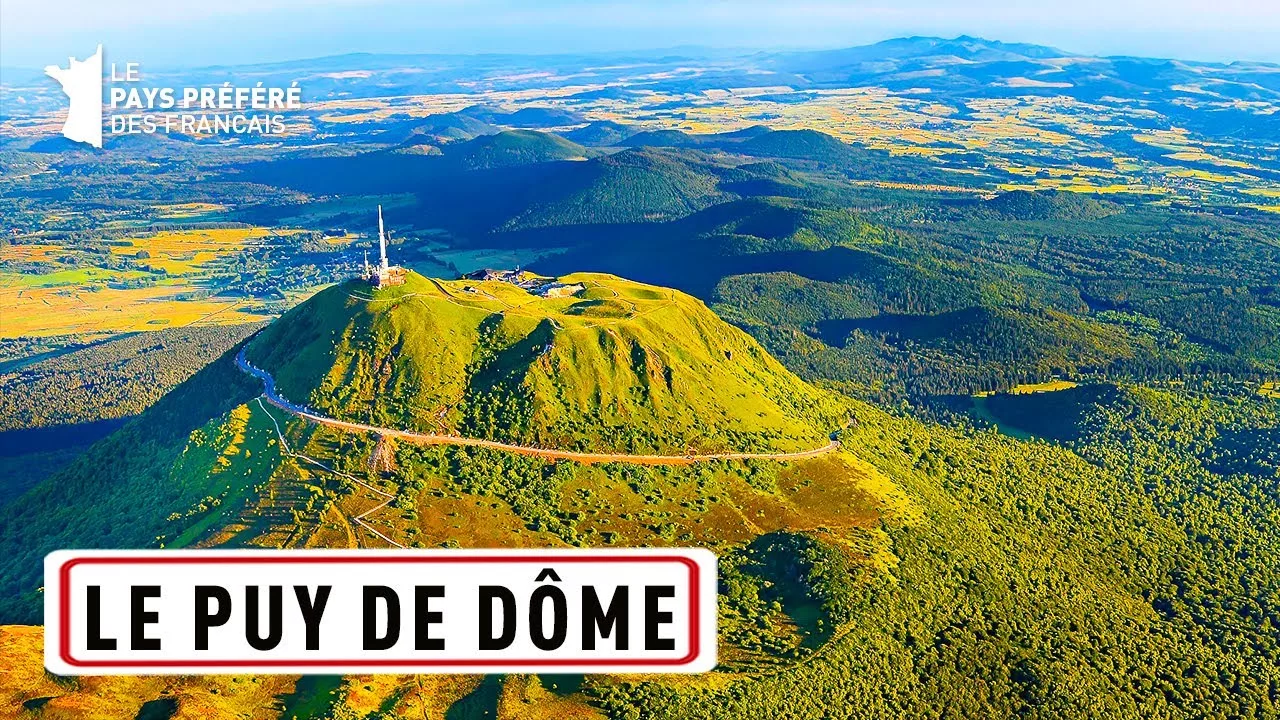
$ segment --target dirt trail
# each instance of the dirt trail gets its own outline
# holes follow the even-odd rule
[[[361,527],[397,548],[405,548],[405,546],[393,540],[372,526],[365,518],[387,506],[395,496],[371,485],[351,475],[343,473],[320,461],[292,450],[288,444],[278,423],[275,418],[262,404],[262,399],[258,398],[257,403],[271,420],[275,428],[282,451],[285,455],[308,462],[330,473],[346,478],[375,494],[382,500],[379,504],[352,518]]]
[[[551,449],[448,434],[414,432],[345,421],[321,415],[309,409],[286,400],[277,393],[273,376],[246,361],[243,348],[235,359],[240,370],[259,378],[265,384],[264,397],[271,404],[287,412],[319,425],[347,431],[373,433],[405,442],[421,445],[454,445],[486,448],[549,460],[568,460],[586,464],[614,462],[642,465],[663,465],[682,466],[702,462],[720,460],[764,460],[785,461],[800,460],[820,456],[837,450],[840,446],[839,440],[832,439],[827,445],[808,450],[784,453],[761,453],[741,452],[679,455],[598,453]]]

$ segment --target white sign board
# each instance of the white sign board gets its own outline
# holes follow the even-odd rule
[[[57,551],[45,558],[45,667],[58,675],[260,673],[352,673],[705,672],[715,667],[716,571],[714,554],[700,549],[636,549],[632,550],[473,550],[333,551],[259,550]]]

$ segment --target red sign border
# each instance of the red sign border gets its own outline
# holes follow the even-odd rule
[[[87,668],[137,668],[328,667],[373,668],[390,667],[508,667],[517,666],[540,667],[613,667],[620,668],[688,665],[699,657],[701,636],[699,608],[701,601],[701,571],[695,560],[677,555],[657,555],[605,554],[555,556],[486,554],[473,556],[429,555],[413,557],[338,555],[299,556],[286,558],[267,557],[264,551],[264,557],[212,555],[208,557],[113,557],[97,555],[69,560],[59,567],[59,657],[69,666]],[[676,562],[685,565],[690,574],[690,632],[689,653],[679,658],[643,659],[634,660],[545,658],[537,659],[438,659],[286,660],[274,659],[252,660],[78,660],[71,655],[70,572],[75,566],[85,564],[262,564],[285,563],[330,564],[366,563],[381,564],[408,563],[586,563],[604,561],[637,563]]]

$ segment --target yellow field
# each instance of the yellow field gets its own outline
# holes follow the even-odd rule
[[[267,317],[258,303],[241,299],[178,299],[204,287],[202,283],[223,259],[259,243],[277,242],[278,236],[295,234],[303,230],[273,230],[257,227],[163,232],[149,237],[129,238],[109,245],[110,253],[132,265],[133,269],[107,269],[93,266],[84,252],[48,243],[0,246],[0,263],[41,262],[49,267],[38,272],[0,271],[0,338],[73,334],[97,338],[111,333],[151,330],[195,324],[234,324],[254,322]],[[159,207],[174,213],[201,213],[222,207],[209,203],[185,203]],[[350,236],[330,240],[338,245],[351,241]]]
[[[219,257],[240,250],[253,241],[268,236],[272,232],[262,228],[181,231],[161,233],[151,237],[129,239],[127,245],[115,245],[110,249],[114,255],[136,256],[142,252],[150,256],[140,259],[139,264],[148,269],[162,269],[170,275],[185,275],[197,272],[202,266]]]
[[[640,69],[623,84],[639,83],[633,96],[580,98],[582,94],[611,87],[600,83],[567,84],[518,90],[496,90],[489,84],[505,76],[461,84],[459,91],[386,97],[331,99],[306,104],[307,114],[288,115],[286,136],[326,138],[356,131],[342,127],[456,112],[478,104],[509,112],[532,107],[570,110],[588,121],[617,121],[648,130],[671,129],[700,134],[726,132],[761,124],[776,130],[812,129],[896,155],[944,158],[957,153],[979,152],[998,167],[1014,157],[1044,156],[1044,168],[1031,168],[1033,176],[1043,172],[1057,173],[1058,186],[1036,176],[1038,186],[1077,192],[1143,193],[1160,192],[1183,197],[1256,190],[1276,192],[1260,178],[1245,174],[1257,168],[1245,158],[1224,157],[1224,146],[1182,128],[1134,131],[1134,118],[1148,118],[1149,110],[1120,103],[1111,97],[1088,101],[1064,95],[1029,94],[1034,90],[1071,86],[1051,71],[997,81],[1003,86],[1029,89],[1026,96],[966,99],[962,105],[932,96],[924,79],[946,74],[943,68],[898,74],[899,79],[922,78],[920,88],[859,87],[803,91],[785,85],[709,89],[689,92],[640,90],[646,81],[676,77],[673,71],[646,73]],[[1162,160],[1120,156],[1100,146],[1096,139],[1121,133],[1161,151]],[[0,120],[0,130],[18,135],[55,134],[62,116],[53,114],[30,120]],[[1275,112],[1276,102],[1217,101],[1198,83],[1184,86],[1214,108],[1232,107],[1257,113]],[[190,217],[218,210],[191,203],[171,206],[172,217]],[[516,73],[505,80],[542,78],[562,82],[570,79],[548,72]],[[1073,158],[1112,159],[1113,165],[1078,166]],[[367,78],[367,70],[324,74],[336,78]],[[317,136],[310,119],[335,124]],[[1206,174],[1192,166],[1203,163],[1223,172]],[[681,113],[668,113],[663,106],[681,106]]]
[[[206,266],[255,242],[270,242],[265,238],[275,233],[262,227],[168,232],[127,240],[110,248],[114,255],[133,260],[136,270],[120,271],[81,266],[66,257],[60,246],[45,244],[0,247],[0,260],[60,262],[62,267],[44,274],[0,273],[0,338],[73,334],[91,336],[196,324],[233,324],[256,321],[266,317],[242,300],[219,299],[179,300],[178,296],[199,288],[196,283]],[[181,212],[201,212],[217,206],[200,202],[165,207]],[[144,287],[111,287],[121,281],[146,280]],[[151,275],[157,270],[163,270],[167,277]]]
[[[1198,150],[1196,151],[1181,151],[1164,156],[1170,159],[1182,161],[1204,162],[1225,167],[1229,167],[1247,169],[1255,168],[1248,163],[1235,160],[1220,158]]]
[[[888,189],[913,190],[928,192],[941,192],[971,194],[977,194],[988,198],[994,197],[994,193],[984,189],[965,186],[959,186],[923,183],[859,180],[850,180],[850,185]]]
[[[1018,385],[1004,392],[1005,394],[1020,395],[1059,391],[1078,387],[1078,383],[1062,380],[1055,379],[1050,381]],[[975,393],[974,397],[989,397],[997,394],[993,391]]]
[[[0,626],[0,657],[6,658],[0,673],[0,708],[10,709],[0,718],[37,717],[83,720],[102,720],[137,717],[145,702],[170,697],[176,704],[173,720],[274,720],[281,717],[281,701],[302,689],[297,675],[111,676],[56,678],[43,671],[43,628],[36,626]],[[367,717],[387,712],[396,717],[444,718],[452,705],[475,690],[485,678],[477,675],[433,675],[411,676],[363,675],[332,682],[333,690],[322,690],[317,705],[326,708],[332,701],[336,717]],[[593,720],[603,717],[578,693],[558,694],[549,689],[558,681],[554,676],[517,675],[506,678],[496,699],[498,717],[526,720],[542,719]],[[40,703],[29,711],[23,709],[24,703]]]
[[[1187,131],[1183,129],[1172,129],[1170,130],[1153,130],[1143,133],[1133,134],[1132,139],[1138,142],[1170,150],[1174,152],[1199,152],[1200,150],[1190,139]]]
[[[1188,178],[1197,179],[1220,183],[1228,183],[1240,181],[1237,177],[1198,169],[1188,168],[1168,170],[1168,175],[1179,178]]]
[[[184,288],[169,286],[124,289],[103,288],[94,290],[66,287],[20,287],[9,285],[0,288],[0,338],[27,336],[50,336],[74,333],[93,336],[119,332],[161,329],[165,327],[198,324],[235,324],[256,321],[267,317],[243,308],[243,301],[217,300],[175,300],[175,294]]]
[[[225,210],[226,206],[218,204],[203,202],[188,202],[154,206],[160,217],[177,219],[188,218],[203,214]]]
[[[49,262],[56,261],[63,251],[60,246],[51,244],[31,244],[29,245],[0,245],[0,261],[29,262]]]
[[[1259,186],[1261,179],[1246,175],[1230,176],[1226,171],[1253,169],[1248,162],[1221,156],[1217,145],[1181,128],[1133,132],[1133,117],[1145,111],[1116,105],[1110,98],[1092,102],[1061,95],[971,99],[962,108],[931,97],[926,89],[889,90],[878,86],[802,91],[787,86],[711,89],[696,92],[640,91],[626,99],[607,97],[579,99],[574,95],[607,87],[599,84],[564,85],[553,89],[493,90],[477,82],[460,92],[389,97],[328,100],[307,104],[307,110],[330,123],[374,122],[454,112],[479,103],[507,111],[533,107],[571,110],[587,121],[611,121],[632,124],[646,130],[673,129],[696,134],[720,133],[762,124],[776,130],[812,129],[891,154],[943,158],[956,153],[981,152],[1000,167],[1008,156],[1042,155],[1045,166],[1026,168],[1038,187],[1078,192],[1195,194],[1219,190],[1204,183],[1230,183],[1227,193]],[[1116,156],[1093,139],[1124,132],[1136,141],[1162,149],[1166,162]],[[1049,73],[1028,77],[1010,77],[1003,85],[1037,89],[1069,86]],[[1223,169],[1223,173],[1205,173],[1182,164],[1207,163]],[[670,73],[638,74],[630,80],[641,81],[671,77]],[[1111,159],[1112,164],[1075,164],[1071,158]],[[662,107],[679,104],[683,112],[668,114]],[[916,75],[923,78],[945,73],[936,68]],[[1268,109],[1272,104],[1257,103],[1256,111]],[[536,73],[518,77],[555,77]]]
[[[1028,384],[1024,384],[1016,386],[1009,391],[1010,394],[1031,394],[1045,392],[1051,392],[1069,389],[1078,387],[1078,383],[1070,381],[1060,380],[1055,379],[1047,382]]]
[[[1039,178],[1033,183],[1028,184],[1010,183],[1001,183],[996,187],[1001,191],[1007,191],[1026,190],[1030,191],[1051,189],[1060,191],[1093,194],[1146,193],[1162,193],[1167,191],[1163,188],[1138,184],[1128,185],[1124,184],[1096,185],[1076,181],[1047,178]]]

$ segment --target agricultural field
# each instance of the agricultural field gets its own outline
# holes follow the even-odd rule
[[[621,123],[646,132],[673,130],[699,135],[741,131],[758,125],[777,130],[816,130],[853,143],[899,155],[926,157],[959,178],[974,172],[973,157],[982,157],[987,189],[1056,189],[1084,193],[1169,195],[1182,198],[1210,196],[1243,203],[1251,195],[1274,189],[1276,168],[1217,154],[1222,144],[1183,129],[1147,131],[1153,112],[1132,104],[1082,100],[1040,93],[997,99],[938,100],[924,88],[891,89],[876,87],[808,91],[790,86],[731,88],[690,93],[654,91],[609,94],[608,99],[593,99],[618,86],[573,86],[550,92],[483,91],[467,95],[421,95],[402,98],[320,102],[310,109],[339,128],[381,122],[404,122],[486,106],[511,115],[533,112],[573,119],[540,126],[550,130],[571,130],[592,123]],[[1280,111],[1271,104],[1258,113]],[[360,111],[334,114],[342,108]]]
[[[190,220],[215,216],[228,209],[225,205],[203,202],[187,202],[155,206],[159,217],[170,219]]]
[[[244,250],[251,245],[261,245],[269,241],[269,237],[287,236],[289,232],[273,233],[263,228],[221,229],[163,232],[140,238],[128,238],[112,242],[110,252],[126,260],[134,260],[141,269],[151,273],[177,277],[207,273],[207,265]]]
[[[217,278],[227,270],[236,255],[289,234],[272,233],[262,228],[247,228],[165,232],[110,241],[105,246],[107,255],[49,244],[0,245],[0,301],[6,310],[0,321],[0,338],[55,336],[69,335],[92,341],[118,333],[197,325],[251,323],[267,316],[261,303],[247,297],[217,297]]]
[[[1232,211],[1275,213],[1279,170],[1275,165],[1276,141],[1263,133],[1243,144],[1226,141],[1194,111],[1251,123],[1280,111],[1280,99],[1259,90],[1248,102],[1231,102],[1224,92],[1244,82],[1218,66],[1187,70],[1146,101],[1085,87],[1126,77],[1131,68],[1094,58],[1038,53],[988,69],[982,58],[1016,50],[960,38],[953,46],[920,40],[900,57],[915,57],[918,68],[908,73],[843,70],[823,53],[586,66],[573,69],[471,67],[466,62],[417,77],[397,73],[398,64],[371,57],[371,67],[315,74],[318,89],[289,120],[291,129],[280,148],[156,140],[144,176],[132,172],[112,202],[87,205],[56,200],[31,204],[59,182],[79,183],[92,198],[107,190],[93,174],[69,180],[69,164],[49,164],[49,155],[26,147],[56,126],[45,90],[33,87],[24,99],[32,113],[0,120],[6,132],[3,218],[8,235],[0,249],[0,292],[13,309],[0,331],[3,336],[97,334],[202,322],[248,322],[286,307],[283,299],[355,272],[369,244],[371,207],[380,203],[405,235],[403,262],[428,274],[449,277],[481,267],[533,264],[571,243],[531,247],[477,238],[472,218],[461,229],[453,218],[459,205],[432,207],[432,194],[450,195],[429,172],[415,189],[389,180],[400,169],[372,167],[348,175],[347,187],[309,188],[276,171],[273,159],[329,156],[343,144],[404,160],[423,152],[427,161],[475,139],[505,131],[534,129],[583,142],[579,157],[650,143],[697,147],[736,132],[815,131],[889,158],[882,170],[846,178],[856,189],[983,198],[1014,191],[1059,191],[1163,205],[1207,203]],[[203,192],[168,193],[193,166],[209,180]],[[985,73],[981,92],[957,90],[949,73]],[[274,293],[260,275],[282,265],[290,268]],[[963,71],[947,64],[947,51],[977,60]],[[279,253],[269,246],[287,238],[296,246]],[[60,274],[67,268],[95,271],[87,276]],[[125,153],[116,161],[124,171],[133,164]],[[312,234],[319,248],[298,248]],[[492,189],[475,188],[466,204]],[[530,212],[547,214],[535,197]],[[238,160],[232,167],[221,161],[231,152]],[[432,88],[448,76],[447,92]],[[48,321],[27,319],[40,310]]]
[[[118,333],[154,330],[169,327],[249,323],[264,319],[266,315],[256,312],[243,301],[197,300],[177,299],[174,287],[158,286],[149,288],[115,289],[96,284],[85,285],[77,283],[36,288],[0,287],[0,302],[5,304],[6,316],[0,323],[0,337],[10,338],[72,335],[85,340],[98,339]]]

